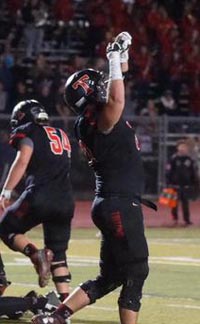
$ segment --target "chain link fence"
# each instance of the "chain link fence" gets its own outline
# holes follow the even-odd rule
[[[161,190],[165,185],[165,171],[167,162],[169,158],[174,151],[177,140],[185,137],[191,147],[191,154],[200,170],[200,117],[172,117],[164,116],[153,119],[149,117],[137,117],[127,116],[126,118],[135,129],[140,144],[145,173],[146,186],[145,187],[145,196],[152,198],[157,198]],[[68,134],[72,147],[72,165],[71,176],[76,199],[91,199],[94,194],[94,177],[93,172],[89,167],[86,159],[81,151],[77,142],[74,136],[74,117],[69,117],[63,118],[55,117],[50,119],[52,126],[63,128]],[[10,165],[14,159],[15,153],[13,149],[8,144],[8,140],[10,129],[9,124],[10,116],[6,115],[1,115],[0,120],[1,131],[0,142],[0,186],[2,186],[8,171]]]

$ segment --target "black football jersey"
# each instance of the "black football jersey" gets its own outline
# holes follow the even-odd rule
[[[27,123],[27,124],[20,126],[13,131],[10,138],[10,143],[15,149],[19,149],[21,140],[27,137],[31,139],[34,145],[33,149],[33,153],[27,169],[26,180],[26,186],[36,186],[51,183],[56,187],[61,186],[63,190],[66,190],[70,185],[69,177],[71,148],[69,140],[66,134],[63,130],[49,126],[41,126],[34,123]]]
[[[117,123],[109,134],[104,134],[98,130],[95,116],[87,114],[78,118],[75,125],[75,133],[80,145],[88,158],[89,164],[94,168],[96,180],[96,195],[110,195],[141,196],[144,184],[144,175],[141,157],[140,155],[138,141],[133,128],[127,122],[122,119]]]
[[[193,185],[195,181],[196,176],[195,175],[195,169],[193,160],[188,156],[181,156],[177,154],[174,154],[171,159],[169,165],[167,166],[168,172],[168,182],[172,184],[183,186],[188,185]]]

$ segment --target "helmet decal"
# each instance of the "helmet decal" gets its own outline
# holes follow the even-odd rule
[[[64,95],[64,99],[69,109],[71,109],[74,113],[79,115],[83,113],[87,107],[88,104],[101,104],[106,102],[107,92],[107,86],[103,77],[103,73],[99,71],[92,69],[85,69],[76,72],[69,77],[65,85]]]
[[[72,84],[72,88],[76,90],[79,88],[77,87],[82,87],[87,95],[91,94],[94,90],[91,88],[90,87],[86,81],[90,80],[89,79],[89,76],[86,74],[84,74],[84,75],[80,77],[77,81]]]

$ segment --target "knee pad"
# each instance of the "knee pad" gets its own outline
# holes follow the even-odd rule
[[[149,269],[147,261],[142,262],[134,264],[132,267],[132,271],[131,272],[129,268],[129,273],[125,283],[123,285],[118,301],[119,307],[132,310],[136,312],[138,312],[140,308],[141,304],[140,301],[142,297],[142,290],[144,283],[144,282],[148,275],[149,271]]]
[[[9,234],[6,234],[0,233],[0,237],[6,246],[7,246],[14,251],[18,251],[13,247],[14,239],[17,234],[13,233]]]
[[[118,282],[113,282],[109,281],[104,278],[100,276],[95,280],[89,280],[86,282],[80,285],[81,289],[86,293],[90,300],[90,304],[97,302],[96,301],[96,299],[98,299],[102,297],[112,291],[120,285],[120,283]]]
[[[67,264],[66,260],[62,261],[58,263],[54,264],[51,265],[52,279],[54,282],[55,283],[68,283],[70,282],[72,277],[70,272],[68,275],[63,275],[59,276],[54,274],[54,270],[62,267],[68,267]]]
[[[68,275],[56,276],[53,275],[52,279],[54,283],[70,283],[71,281],[71,279],[72,277],[70,272]]]

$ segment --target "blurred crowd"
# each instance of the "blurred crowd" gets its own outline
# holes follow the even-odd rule
[[[9,114],[14,104],[20,100],[34,97],[47,107],[50,115],[61,116],[69,114],[64,105],[62,97],[64,83],[69,74],[80,68],[91,67],[107,71],[107,63],[105,57],[105,48],[107,44],[115,35],[123,30],[129,31],[133,37],[133,44],[130,55],[130,71],[126,79],[126,108],[125,112],[129,115],[143,115],[157,116],[165,114],[172,116],[197,116],[200,112],[200,8],[199,0],[99,0],[93,1],[75,0],[1,0],[0,5],[0,113]]]

